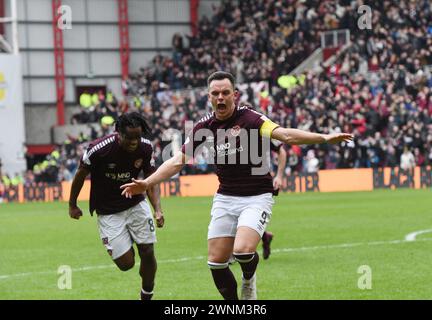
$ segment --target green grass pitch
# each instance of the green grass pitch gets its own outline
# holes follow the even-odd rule
[[[431,199],[432,191],[428,190],[386,190],[370,192],[285,194],[277,196],[269,228],[275,235],[269,260],[261,259],[258,270],[258,299],[432,299],[432,257],[431,253],[432,235],[426,232],[417,236],[415,241],[405,241],[405,236],[413,232],[432,229]],[[30,203],[26,204],[0,204],[0,299],[139,299],[140,284],[137,265],[127,273],[117,270],[99,239],[96,220],[87,213],[78,222],[69,218],[66,203]],[[165,227],[157,230],[156,253],[158,264],[154,299],[221,299],[213,283],[207,264],[207,228],[210,216],[211,197],[165,198],[162,203],[166,219]],[[64,290],[58,288],[58,268],[63,265],[72,267],[72,288]],[[366,275],[359,271],[359,266],[369,265],[371,289],[360,289],[358,285]],[[239,281],[241,268],[236,264],[231,267]],[[79,206],[87,212],[88,203],[84,202]]]

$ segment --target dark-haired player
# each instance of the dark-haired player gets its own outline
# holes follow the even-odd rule
[[[229,259],[232,254],[240,264],[243,273],[242,282],[241,298],[247,300],[256,299],[256,271],[259,259],[256,250],[271,216],[273,201],[273,182],[269,171],[262,172],[260,166],[253,161],[254,148],[262,148],[265,138],[275,139],[288,144],[302,144],[335,143],[352,140],[352,135],[347,133],[321,134],[307,132],[302,130],[280,127],[261,114],[246,107],[237,107],[234,102],[236,94],[234,77],[230,73],[219,71],[212,74],[208,79],[208,96],[214,112],[206,116],[195,125],[190,136],[186,140],[180,152],[162,164],[155,173],[143,180],[135,180],[122,186],[124,195],[129,198],[174,175],[180,171],[188,158],[194,156],[196,150],[204,143],[213,145],[213,153],[220,186],[214,198],[211,214],[211,220],[208,230],[208,263],[216,286],[224,299],[238,299],[236,279],[229,268]],[[229,162],[234,154],[237,161],[240,157],[240,162]],[[236,138],[228,142],[232,137]]]
[[[150,141],[142,137],[150,134],[150,129],[143,118],[138,112],[122,114],[116,123],[116,132],[96,140],[90,143],[81,160],[80,166],[73,180],[69,203],[69,214],[72,219],[79,219],[83,212],[77,205],[77,199],[87,175],[91,173],[90,210],[91,215],[96,211],[101,240],[118,268],[123,271],[133,268],[135,261],[134,242],[136,244],[141,261],[140,268],[140,275],[142,279],[141,300],[148,300],[152,298],[157,265],[154,253],[153,245],[156,241],[155,227],[151,210],[145,198],[141,193],[129,198],[123,197],[119,189],[121,185],[137,177],[142,170],[146,177],[155,171],[152,161],[153,148]],[[153,207],[157,227],[162,227],[164,223],[164,217],[161,209],[159,187],[155,185],[147,189],[147,195]]]

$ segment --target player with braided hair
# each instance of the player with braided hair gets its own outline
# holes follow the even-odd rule
[[[87,175],[91,173],[90,210],[91,216],[96,210],[100,236],[103,244],[120,270],[126,271],[134,267],[135,259],[133,243],[136,244],[141,261],[139,273],[142,279],[141,300],[150,300],[153,294],[154,282],[157,266],[153,245],[156,241],[155,226],[151,210],[149,205],[143,194],[138,194],[130,198],[121,197],[120,186],[137,177],[142,170],[146,178],[156,170],[152,159],[153,151],[151,142],[145,138],[149,136],[151,131],[144,118],[137,111],[121,115],[115,125],[116,132],[91,142],[81,159],[80,166],[73,180],[69,201],[69,214],[72,219],[79,219],[82,215],[82,211],[77,205],[77,199]],[[164,223],[164,217],[161,208],[159,186],[155,185],[146,191],[153,208],[157,227],[162,227]]]

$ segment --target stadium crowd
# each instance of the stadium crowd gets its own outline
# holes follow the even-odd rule
[[[250,104],[283,126],[321,132],[343,131],[355,134],[355,142],[347,146],[325,146],[286,147],[288,151],[287,172],[312,172],[320,169],[398,166],[408,157],[418,166],[432,165],[432,77],[430,67],[432,63],[432,5],[428,0],[412,1],[384,1],[250,0],[237,2],[223,1],[210,18],[205,17],[200,21],[198,34],[194,36],[174,35],[172,56],[157,55],[151,63],[130,76],[122,85],[126,98],[121,99],[108,92],[80,101],[84,111],[72,118],[73,123],[101,122],[104,135],[112,128],[112,122],[123,112],[137,110],[143,113],[153,128],[153,142],[158,163],[162,161],[162,152],[167,144],[173,141],[179,145],[184,134],[184,124],[186,120],[196,121],[209,111],[205,87],[207,75],[216,70],[232,71],[239,83],[268,81],[270,91],[256,92],[249,86],[241,92],[241,101]],[[345,28],[350,30],[352,44],[331,66],[318,73],[308,72],[297,78],[297,83],[288,89],[280,88],[277,79],[291,71],[319,46],[321,31]],[[69,180],[75,171],[85,142],[93,138],[80,136],[69,141],[56,150],[58,157],[51,154],[41,168],[36,166],[28,175],[37,181]],[[357,22],[359,17],[357,9],[363,2],[372,8],[372,29],[359,30]],[[213,169],[200,157],[197,165],[186,168],[183,174],[208,173]],[[55,167],[57,172],[47,176],[50,167]]]

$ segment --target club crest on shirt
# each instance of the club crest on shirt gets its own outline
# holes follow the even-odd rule
[[[134,167],[138,169],[142,166],[143,160],[144,159],[139,159],[134,162]]]
[[[109,169],[114,169],[116,166],[116,164],[114,163],[110,163],[107,165]]]
[[[233,127],[230,130],[230,134],[235,137],[239,135],[241,130],[241,129],[239,125],[237,125]]]

